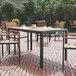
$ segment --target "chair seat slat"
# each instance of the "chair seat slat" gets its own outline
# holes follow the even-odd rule
[[[76,44],[64,44],[64,48],[76,48]]]
[[[1,41],[0,42],[1,43],[18,43],[18,40],[3,40]]]

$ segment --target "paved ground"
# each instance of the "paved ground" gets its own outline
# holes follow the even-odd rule
[[[5,52],[5,56],[2,59],[2,63],[0,65],[0,76],[76,76],[76,50],[68,50],[68,60],[69,61],[65,62],[65,69],[64,73],[61,71],[62,67],[62,38],[58,39],[57,38],[57,42],[56,40],[55,42],[53,37],[50,42],[47,45],[47,41],[45,37],[44,40],[44,66],[43,70],[39,68],[41,67],[39,67],[40,63],[39,61],[40,59],[40,50],[39,45],[40,47],[39,43],[41,42],[37,41],[39,42],[36,42],[35,35],[33,37],[33,49],[32,51],[28,50],[27,49],[27,39],[21,39],[21,62],[19,65],[18,60],[18,55],[14,55],[13,52],[13,46],[11,46],[11,54],[9,55],[7,55],[6,46],[4,46],[5,50],[4,48]],[[25,35],[25,33],[21,33],[21,35]],[[70,41],[75,43],[76,43],[76,41]],[[1,49],[1,45],[0,47]]]

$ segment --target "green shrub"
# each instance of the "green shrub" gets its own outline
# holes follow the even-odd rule
[[[4,20],[3,19],[3,13],[1,7],[2,3],[0,1],[0,21]]]
[[[36,20],[44,20],[45,18],[42,14],[41,7],[39,6],[38,5],[35,9],[36,16]]]
[[[0,8],[0,21],[4,20],[3,19],[3,13],[1,9],[1,5]]]
[[[55,8],[54,13],[54,18],[56,22],[56,20],[60,21],[59,15],[60,17],[59,12],[60,12],[59,9],[61,9],[62,6],[65,16],[64,17],[65,24],[64,28],[66,28],[70,29],[71,28],[69,22],[71,19],[73,22],[74,18],[74,5],[69,4],[57,3],[54,8]]]
[[[35,6],[33,0],[26,0],[28,1],[25,0],[23,3],[23,8],[25,20],[33,20],[33,19],[35,15],[35,11],[33,10],[35,10]]]
[[[2,3],[2,7],[1,7],[3,12],[5,16],[5,19],[9,21],[11,21],[14,15],[15,4],[12,2],[8,0],[7,0]]]
[[[48,24],[48,26],[51,26],[53,18],[52,20],[51,16],[51,12],[50,9],[47,9],[45,12],[45,18]]]
[[[24,18],[24,13],[22,8],[20,7],[15,7],[14,16],[14,18],[16,18],[20,20],[20,24],[24,24],[25,19]]]

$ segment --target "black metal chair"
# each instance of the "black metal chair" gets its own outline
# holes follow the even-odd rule
[[[15,22],[6,22],[5,24],[5,28],[8,33],[8,28],[11,27],[20,27],[20,25],[19,25]],[[16,34],[20,32],[15,30],[10,30],[10,32],[15,34],[16,32]],[[24,37],[20,37],[20,39],[23,38],[27,38],[27,36],[22,36]]]
[[[67,43],[66,38],[67,40],[70,39],[74,39],[72,40],[76,39],[76,33],[67,33],[69,34],[65,34],[63,38],[63,46],[62,59],[62,71],[64,71],[64,60],[67,60],[67,49],[75,49],[76,51],[76,44],[72,42],[70,44],[69,40]]]
[[[2,45],[2,56],[3,58],[4,54],[3,48],[4,50],[3,46],[4,44],[8,44],[9,46],[8,45],[9,49],[8,54],[10,54],[10,44],[17,44],[18,46],[19,53],[18,51],[19,57],[19,64],[20,62],[20,34],[18,34],[20,33],[16,34],[8,33],[10,32],[3,34],[0,27],[0,37],[2,37],[2,39],[0,41],[0,45]],[[10,39],[10,36],[13,36],[15,38],[13,39],[14,38]],[[3,36],[7,36],[4,40]],[[0,64],[1,62],[1,55],[0,57]],[[15,37],[17,35],[19,37]],[[7,37],[8,37],[8,38],[7,39]],[[1,52],[1,51],[0,50],[0,52]]]
[[[19,27],[19,24],[18,26],[16,22],[6,22],[5,25],[5,29],[7,34],[8,32],[8,28],[11,27]],[[9,33],[11,33],[16,34],[15,38],[18,37],[18,33],[21,33],[18,31],[14,30],[10,30]],[[14,44],[14,54],[16,54],[16,44]],[[11,36],[9,37],[14,39],[14,36]],[[8,49],[8,44],[7,46],[7,51]],[[7,37],[8,39],[8,36]]]

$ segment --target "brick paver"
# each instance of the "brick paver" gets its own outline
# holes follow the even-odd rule
[[[39,42],[40,44],[39,40],[37,43],[35,37],[33,34],[33,50],[31,51],[32,50],[27,50],[27,39],[21,39],[21,62],[19,65],[18,60],[18,56],[16,55],[14,55],[13,50],[13,44],[11,47],[11,53],[10,55],[6,55],[8,54],[6,50],[6,46],[4,46],[5,55],[2,59],[2,63],[0,65],[0,76],[76,76],[76,54],[75,50],[68,50],[68,60],[69,61],[65,62],[65,69],[64,73],[61,71],[62,67],[62,38],[58,39],[57,38],[57,42],[56,40],[55,42],[53,37],[50,42],[47,45],[47,41],[45,37],[44,40],[44,66],[43,70],[39,68],[41,67],[39,67],[40,65],[40,47],[38,46],[40,46]],[[25,35],[25,33],[21,32],[21,35]],[[75,43],[76,43],[76,41],[70,41]],[[1,49],[1,45],[0,47]]]

